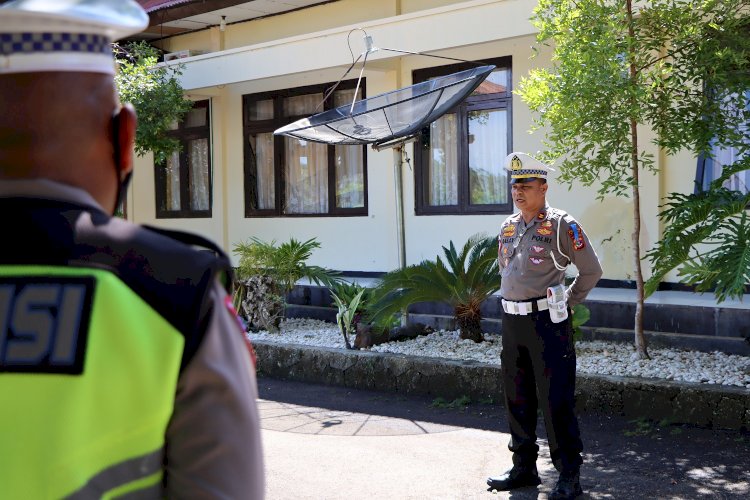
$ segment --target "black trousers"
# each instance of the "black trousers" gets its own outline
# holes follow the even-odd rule
[[[577,419],[574,412],[575,396],[576,358],[573,341],[573,334],[570,318],[560,323],[552,323],[548,310],[525,315],[503,314],[501,367],[511,438],[509,448],[513,453],[513,463],[519,465],[530,465],[536,462],[539,447],[536,443],[537,411],[541,408],[545,423],[552,462],[558,471],[574,471],[580,467],[582,446]]]

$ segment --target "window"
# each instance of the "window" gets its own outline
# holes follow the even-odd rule
[[[740,149],[736,147],[724,147],[714,143],[710,157],[706,155],[701,155],[698,160],[696,176],[696,191],[708,190],[711,182],[721,176],[723,168],[733,164],[745,158],[747,148]],[[723,187],[744,193],[750,192],[750,170],[745,170],[734,174],[723,183]],[[738,94],[733,94],[726,98],[727,103],[737,103]],[[748,126],[746,125],[740,130],[747,141],[748,133]],[[745,101],[750,107],[750,91],[745,93]],[[728,111],[738,110],[737,105],[732,108],[730,104]],[[750,113],[750,109],[745,108],[745,113]]]
[[[273,130],[297,120],[335,107],[351,104],[354,96],[356,81],[341,82],[323,103],[333,84],[315,86],[243,96],[245,155],[244,165],[245,217],[280,216],[355,216],[367,214],[366,146],[334,146],[282,136],[273,136]],[[361,99],[364,91],[362,83],[357,100]]]
[[[170,134],[179,140],[181,147],[180,152],[175,152],[163,163],[155,165],[156,202],[156,218],[210,218],[212,203],[212,183],[210,137],[210,114],[209,101],[196,101],[193,107],[187,114],[182,122],[175,123]]]
[[[492,213],[512,212],[508,178],[503,162],[506,155],[511,152],[511,57],[505,57],[489,61],[497,67],[471,95],[454,109],[423,129],[415,146],[415,190],[417,215]],[[474,67],[469,64],[458,64],[413,71],[413,79],[415,83]]]

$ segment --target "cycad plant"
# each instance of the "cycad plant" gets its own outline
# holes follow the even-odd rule
[[[237,269],[238,283],[235,298],[235,307],[249,321],[251,328],[256,327],[277,330],[284,310],[285,298],[292,290],[299,279],[306,278],[319,285],[329,286],[337,280],[337,272],[317,266],[311,266],[306,263],[311,256],[314,249],[319,248],[320,244],[314,238],[301,242],[293,238],[277,246],[275,240],[269,243],[252,237],[248,242],[236,244],[233,251],[241,258]]]
[[[385,275],[373,293],[373,302],[368,308],[368,316],[373,321],[396,314],[414,303],[428,301],[447,303],[452,307],[461,338],[479,342],[483,341],[480,307],[484,300],[500,288],[497,259],[497,243],[496,238],[483,235],[474,235],[467,241],[459,253],[451,240],[448,247],[443,247],[445,261],[438,255],[434,261],[426,260],[416,265],[393,271]]]

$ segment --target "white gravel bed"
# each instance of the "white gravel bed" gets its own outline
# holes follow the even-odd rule
[[[633,346],[627,343],[600,341],[578,341],[576,345],[578,373],[652,378],[679,381],[742,387],[750,389],[750,357],[714,352],[709,353],[668,348],[649,348],[650,360],[639,360],[635,354]],[[472,360],[483,363],[499,365],[501,348],[500,336],[485,333],[485,342],[477,344],[472,341],[459,339],[458,332],[441,330],[428,335],[405,341],[385,343],[371,348],[373,352],[388,352],[409,355],[435,357],[445,359]],[[250,340],[284,344],[300,344],[324,347],[345,348],[343,337],[336,325],[318,320],[294,318],[283,321],[279,334],[265,331],[247,333]]]

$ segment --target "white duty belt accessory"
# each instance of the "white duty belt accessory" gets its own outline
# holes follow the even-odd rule
[[[546,298],[542,298],[535,301],[524,301],[520,302],[508,301],[504,299],[501,300],[502,306],[506,313],[516,315],[527,315],[535,311],[533,304],[536,303],[536,311],[542,311],[547,310],[549,306]]]

